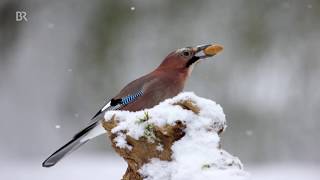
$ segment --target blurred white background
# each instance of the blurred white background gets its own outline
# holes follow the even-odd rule
[[[224,45],[225,49],[219,56],[198,65],[188,83],[185,91],[193,91],[198,95],[214,100],[222,106],[227,116],[228,127],[222,138],[222,146],[229,152],[239,157],[254,179],[319,179],[320,157],[319,153],[320,103],[320,0],[266,0],[262,1],[246,0],[195,1],[191,0],[162,1],[136,0],[54,0],[1,0],[0,5],[0,111],[1,115],[0,138],[0,179],[7,179],[68,179],[72,178],[83,179],[119,179],[125,170],[125,164],[113,151],[106,137],[99,137],[70,156],[53,168],[47,169],[40,168],[42,161],[88,122],[91,117],[104,102],[116,94],[125,84],[155,68],[168,53],[178,48],[214,42]],[[27,11],[28,22],[17,22],[15,19],[16,11]]]

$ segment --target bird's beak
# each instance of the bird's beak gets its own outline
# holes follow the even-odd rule
[[[211,57],[217,54],[223,50],[223,46],[216,44],[210,45],[212,44],[207,44],[209,45],[200,45],[193,48],[193,49],[195,56],[199,57],[199,59],[204,59],[210,57]]]

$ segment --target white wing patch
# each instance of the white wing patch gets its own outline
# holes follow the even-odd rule
[[[88,132],[88,134],[86,134],[83,138],[82,137],[80,141],[83,142],[87,141],[88,140],[92,139],[102,134],[105,134],[106,132],[106,131],[102,125],[102,124],[103,123],[99,122],[96,127],[95,127]]]
[[[111,102],[109,102],[100,110],[102,111],[106,110],[109,106],[110,107]]]

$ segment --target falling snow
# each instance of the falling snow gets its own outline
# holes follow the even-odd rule
[[[246,132],[245,132],[247,136],[252,136],[253,134],[254,133],[250,130],[246,130]]]
[[[50,29],[54,28],[55,25],[52,23],[48,23],[47,27]]]

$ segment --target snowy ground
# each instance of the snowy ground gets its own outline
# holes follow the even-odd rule
[[[303,180],[301,179],[310,180],[319,180],[320,178],[320,165],[308,164],[296,164],[289,163],[285,164],[275,164],[263,165],[248,167],[249,168],[245,169],[251,173],[252,180]]]
[[[92,156],[84,154],[75,153],[65,158],[65,159],[55,166],[50,168],[43,168],[41,164],[44,159],[17,160],[1,160],[0,165],[0,180],[35,180],[39,179],[44,180],[55,180],[59,179],[62,180],[66,179],[89,180],[93,179],[96,180],[102,179],[105,180],[119,180],[126,168],[126,164],[120,157],[114,156],[108,156],[100,154]]]
[[[57,179],[64,180],[74,179],[81,180],[100,180],[119,180],[126,168],[125,162],[120,158],[113,155],[104,155],[100,154],[92,156],[74,153],[56,166],[51,168],[42,168],[41,165],[42,159],[21,160],[15,159],[1,159],[0,164],[0,179],[3,180],[57,180]],[[251,173],[252,180],[299,180],[303,179],[312,180],[320,180],[320,165],[304,164],[294,164],[288,163],[286,164],[273,164],[254,166],[247,166],[244,163],[245,170]]]

